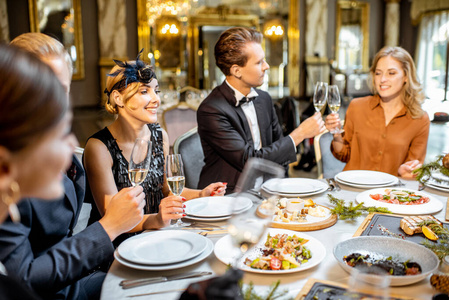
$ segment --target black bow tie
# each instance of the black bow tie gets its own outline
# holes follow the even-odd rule
[[[243,97],[239,102],[238,106],[242,105],[242,104],[250,102],[256,99],[255,95],[254,97]]]

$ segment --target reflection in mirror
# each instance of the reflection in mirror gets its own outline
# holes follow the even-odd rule
[[[352,73],[352,71],[365,71],[368,69],[369,33],[369,3],[358,1],[338,1],[337,6],[336,46],[336,59],[338,63],[338,69],[347,73]]]
[[[296,14],[291,14],[289,10],[300,11],[297,7],[299,0],[254,1],[250,0],[221,0],[217,1],[199,0],[178,0],[170,1],[148,0],[137,0],[138,16],[138,29],[139,49],[144,48],[144,58],[151,61],[158,73],[159,83],[162,89],[179,89],[188,86],[203,90],[210,90],[223,81],[224,77],[220,70],[215,66],[214,47],[220,34],[229,27],[242,26],[255,28],[263,32],[265,36],[263,46],[266,53],[266,59],[270,66],[263,89],[267,90],[275,97],[287,96],[289,92],[289,84],[296,85],[299,75],[298,52],[291,56],[288,49],[292,49],[288,44],[299,45],[299,25]],[[170,42],[160,35],[160,28],[167,18],[178,21],[176,27],[179,31],[176,42]],[[288,62],[294,57],[293,63]],[[294,78],[290,83],[289,77]]]
[[[84,79],[84,61],[81,26],[80,4],[80,0],[29,0],[30,14],[30,25],[32,32],[40,32],[46,34],[55,38],[61,42],[67,50],[72,59],[73,65],[73,80]]]

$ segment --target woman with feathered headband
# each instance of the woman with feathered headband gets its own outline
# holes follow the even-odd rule
[[[157,110],[160,105],[159,87],[157,78],[152,68],[140,59],[141,51],[135,61],[122,62],[115,60],[116,65],[108,75],[105,92],[108,97],[105,107],[107,111],[118,116],[115,121],[89,138],[86,145],[84,155],[84,162],[89,184],[96,207],[94,204],[89,223],[99,219],[105,212],[112,195],[116,194],[118,190],[131,185],[128,175],[128,163],[133,145],[136,138],[151,137],[153,148],[153,155],[150,170],[145,180],[142,184],[146,198],[145,215],[143,221],[132,231],[137,232],[147,229],[156,229],[169,225],[171,220],[180,218],[184,216],[183,201],[204,196],[210,196],[212,192],[216,195],[224,195],[226,187],[224,183],[214,183],[202,190],[194,190],[185,188],[181,196],[171,196],[164,172],[165,157],[169,152],[169,142],[167,133],[163,130],[157,122]],[[89,197],[90,192],[88,187],[86,197]]]

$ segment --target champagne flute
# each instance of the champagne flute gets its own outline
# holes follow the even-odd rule
[[[321,113],[326,104],[326,102],[328,95],[328,84],[324,82],[317,82],[315,87],[313,99],[313,103],[316,111]]]
[[[263,201],[259,198],[252,200],[256,210],[252,209],[239,214],[237,202],[238,203],[239,198],[244,197],[251,199],[250,195],[260,191],[262,184],[269,179],[284,177],[285,171],[279,164],[259,158],[251,158],[246,164],[240,177],[235,190],[237,194],[232,218],[228,221],[228,232],[233,242],[234,246],[238,247],[238,252],[234,254],[232,266],[236,268],[242,256],[252,247],[258,243],[264,233],[266,228],[271,221],[274,214],[278,196],[274,195],[269,197]]]
[[[129,178],[133,186],[140,185],[145,179],[147,175],[149,170],[152,157],[152,142],[146,139],[136,138],[131,154],[130,160],[128,164],[128,172]]]
[[[328,88],[328,105],[332,113],[338,113],[339,110],[341,105],[340,95],[339,90],[337,85],[330,85]],[[341,131],[339,127],[336,128],[329,133],[333,134],[340,133]]]
[[[167,156],[166,162],[166,176],[170,190],[175,196],[180,196],[183,190],[185,183],[185,178],[183,168],[183,164],[182,159],[180,154],[171,154]],[[176,223],[172,226],[177,227],[187,226],[179,218]]]

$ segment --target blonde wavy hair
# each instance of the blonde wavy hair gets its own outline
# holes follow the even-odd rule
[[[370,71],[371,80],[370,81],[372,91],[374,94],[378,94],[374,81],[374,74],[379,60],[384,57],[390,56],[399,62],[402,66],[404,72],[407,79],[402,90],[402,100],[407,110],[414,119],[419,118],[425,113],[421,106],[425,99],[425,95],[416,73],[416,68],[413,60],[410,54],[404,49],[400,47],[384,47],[375,55]]]
[[[106,90],[111,91],[115,84],[123,79],[124,75],[123,71],[126,70],[125,69],[117,65],[112,68],[109,74],[112,74],[117,71],[122,71],[116,76],[107,76],[106,85]],[[127,104],[129,99],[137,93],[138,89],[141,84],[139,81],[130,83],[124,88],[116,90],[122,94],[125,105]],[[112,114],[118,114],[118,106],[113,98],[109,95],[104,105],[106,110],[107,111]],[[134,61],[128,61],[127,63],[131,65],[136,63]]]

